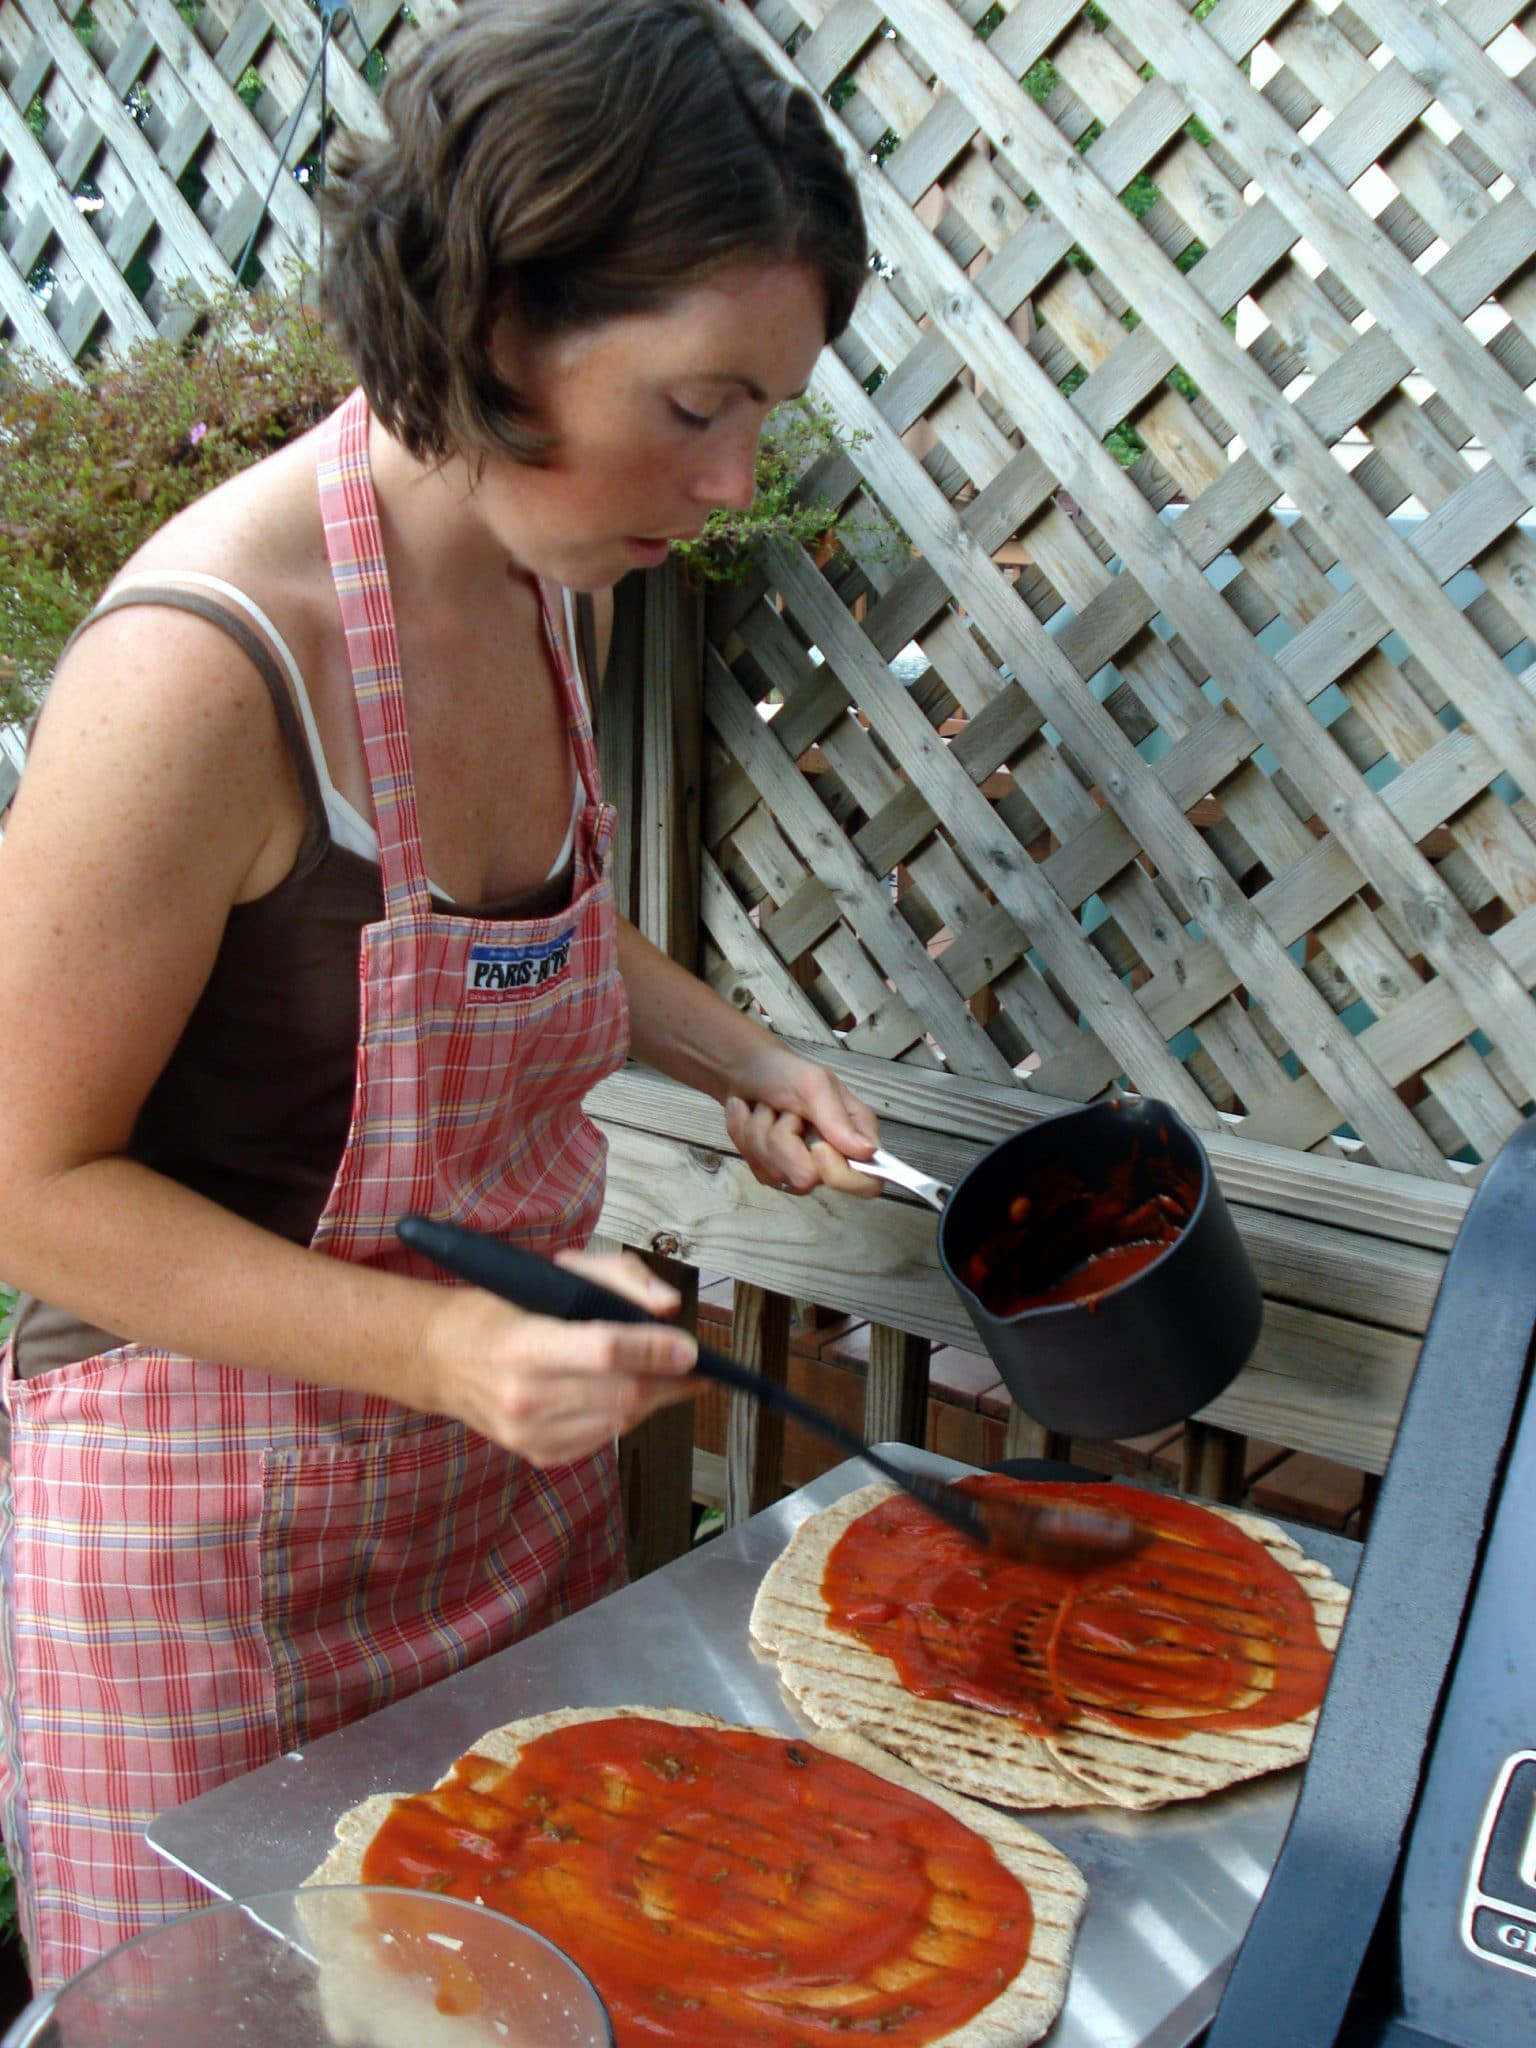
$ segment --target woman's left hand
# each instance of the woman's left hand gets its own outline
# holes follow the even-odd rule
[[[830,1070],[777,1044],[753,1061],[750,1070],[737,1076],[738,1091],[725,1100],[726,1127],[736,1148],[760,1182],[785,1192],[805,1194],[822,1185],[859,1198],[879,1196],[884,1182],[849,1166],[849,1157],[868,1158],[880,1142],[876,1114]]]

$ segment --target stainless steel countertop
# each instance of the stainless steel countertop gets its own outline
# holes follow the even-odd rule
[[[871,1478],[863,1463],[850,1460],[767,1511],[611,1598],[421,1693],[160,1816],[146,1832],[152,1847],[218,1894],[239,1898],[296,1885],[325,1859],[338,1815],[373,1792],[425,1790],[492,1726],[564,1706],[678,1706],[788,1733],[814,1733],[748,1637],[747,1620],[760,1579],[800,1521]],[[1047,2039],[1050,2048],[1185,2048],[1214,2012],[1222,1981],[1277,1855],[1295,1798],[1300,1773],[1292,1770],[1199,1802],[1144,1815],[1090,1813],[1023,1816],[1079,1866],[1090,1889],[1065,2006]],[[1348,1584],[1361,1546],[1316,1530],[1296,1529],[1297,1540]],[[969,1468],[899,1444],[883,1451],[912,1468],[955,1477]]]

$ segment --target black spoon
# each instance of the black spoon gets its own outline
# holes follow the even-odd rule
[[[1141,1547],[1143,1536],[1132,1518],[1076,1504],[978,1498],[932,1476],[904,1471],[826,1413],[785,1388],[701,1343],[695,1368],[704,1377],[741,1392],[807,1426],[848,1455],[859,1458],[981,1547],[1016,1560],[1076,1569],[1122,1557]],[[396,1224],[400,1240],[444,1269],[526,1310],[567,1320],[636,1323],[664,1322],[629,1300],[580,1275],[487,1233],[410,1214]]]

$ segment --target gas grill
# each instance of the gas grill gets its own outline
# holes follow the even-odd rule
[[[1536,1317],[1536,1123],[1510,1138],[1479,1186],[1450,1256],[1357,1577],[1354,1598],[1290,1829],[1231,1976],[1204,2048],[1527,2048],[1536,2042],[1536,1403],[1530,1383]]]

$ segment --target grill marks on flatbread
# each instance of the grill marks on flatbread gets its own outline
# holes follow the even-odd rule
[[[781,1681],[817,1726],[858,1734],[900,1756],[938,1784],[1011,1807],[1072,1807],[1104,1803],[1138,1811],[1206,1794],[1302,1760],[1310,1749],[1316,1711],[1278,1726],[1236,1731],[1195,1731],[1176,1740],[1146,1739],[1102,1721],[1083,1722],[1042,1737],[1005,1717],[908,1693],[891,1661],[830,1624],[821,1591],[823,1571],[834,1544],[853,1521],[891,1493],[878,1483],[854,1492],[802,1524],[763,1580],[750,1618],[753,1639],[777,1657]],[[1258,1542],[1297,1580],[1309,1598],[1323,1646],[1331,1652],[1337,1643],[1348,1599],[1345,1589],[1276,1525],[1236,1509],[1212,1508]]]
[[[941,1788],[887,1753],[856,1736],[833,1733],[817,1739],[814,1747],[848,1762],[940,1809],[986,1842],[1002,1866],[1027,1888],[1034,1917],[1028,1962],[1018,1976],[967,2022],[932,2038],[929,2048],[1026,2048],[1050,2029],[1064,2000],[1072,1950],[1085,1899],[1085,1885],[1075,1867],[1046,1841],[1013,1819]],[[525,1745],[560,1728],[591,1722],[639,1718],[684,1727],[743,1733],[737,1726],[708,1715],[643,1707],[565,1709],[507,1724],[476,1741],[469,1755],[495,1766],[515,1767]],[[336,1826],[337,1844],[305,1885],[355,1885],[362,1882],[365,1854],[392,1810],[396,1794],[371,1796],[341,1816]],[[943,1943],[945,1918],[965,1918],[965,1896],[941,1891],[924,1941]],[[781,1731],[757,1729],[746,1731],[782,1744]],[[803,2029],[787,2018],[785,2040],[799,2038]],[[455,1775],[451,1772],[437,1782],[446,1786]]]

